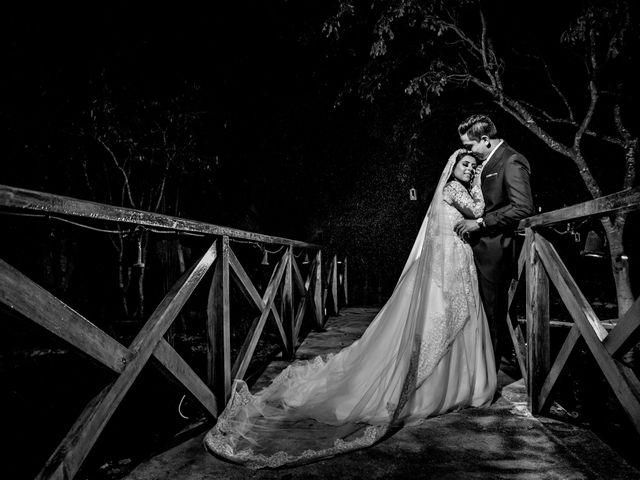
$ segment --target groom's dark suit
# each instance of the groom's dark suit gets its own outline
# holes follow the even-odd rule
[[[527,159],[503,142],[496,150],[483,168],[481,174],[481,187],[485,202],[484,222],[486,227],[481,230],[473,248],[479,280],[480,292],[486,312],[496,356],[496,366],[499,367],[501,355],[506,353],[510,341],[505,321],[507,311],[508,289],[514,270],[516,259],[516,246],[514,230],[520,220],[533,214],[533,201],[530,185],[530,167]]]

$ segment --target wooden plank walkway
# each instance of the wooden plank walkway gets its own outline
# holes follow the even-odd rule
[[[501,373],[502,396],[489,408],[464,410],[429,419],[419,426],[405,428],[387,440],[373,447],[301,467],[276,470],[253,471],[221,461],[206,452],[202,445],[202,434],[142,463],[125,478],[131,480],[171,479],[176,480],[229,479],[360,479],[406,478],[443,479],[640,479],[640,473],[589,431],[550,419],[532,417],[526,407],[526,393],[522,381],[516,382]],[[303,359],[340,350],[358,338],[378,311],[367,308],[350,308],[328,321],[325,332],[312,332],[301,345],[296,356]],[[273,378],[288,362],[275,360],[252,388],[259,389]]]

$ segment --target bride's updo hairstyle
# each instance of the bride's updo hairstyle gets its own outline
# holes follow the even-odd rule
[[[469,117],[458,126],[458,132],[460,136],[467,134],[470,140],[480,141],[481,137],[486,135],[490,139],[497,138],[498,134],[496,127],[492,120],[486,115],[477,114]]]

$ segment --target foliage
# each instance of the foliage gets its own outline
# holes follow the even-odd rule
[[[574,163],[587,190],[593,198],[604,195],[603,181],[609,189],[629,189],[635,185],[639,125],[633,111],[633,101],[637,98],[629,68],[635,62],[638,42],[634,7],[624,0],[596,0],[560,5],[537,4],[520,13],[512,4],[468,0],[459,2],[404,0],[390,2],[356,2],[347,0],[326,24],[325,33],[338,39],[346,24],[372,23],[371,67],[364,70],[360,85],[371,85],[374,75],[377,82],[363,95],[370,101],[384,78],[397,78],[399,70],[405,73],[405,92],[419,100],[423,117],[432,114],[434,103],[448,90],[468,90],[485,102],[492,102],[531,132],[547,146]],[[628,259],[622,243],[622,234],[626,221],[626,213],[602,219],[602,225],[608,237],[620,311],[625,311],[633,301],[630,284]],[[613,185],[611,168],[602,169],[597,157],[604,154],[618,158],[622,180]],[[599,171],[604,172],[598,179],[593,173]]]
[[[201,113],[194,108],[197,101],[196,92],[187,90],[165,99],[138,97],[129,97],[126,90],[115,92],[106,84],[98,83],[88,107],[67,131],[76,139],[75,159],[81,166],[86,188],[94,201],[152,212],[180,215],[180,198],[189,184],[183,180],[188,176],[201,175],[215,179],[213,172],[215,166],[209,157],[199,152],[198,138]],[[118,255],[117,267],[123,314],[139,318],[144,318],[145,292],[144,278],[149,237],[145,229],[140,227],[132,230],[117,225],[117,231],[111,235],[111,243]]]

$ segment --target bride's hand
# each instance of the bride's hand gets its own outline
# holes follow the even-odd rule
[[[471,188],[473,188],[477,186],[480,186],[481,169],[477,167],[476,167],[475,171],[474,169],[473,177],[471,181]]]

